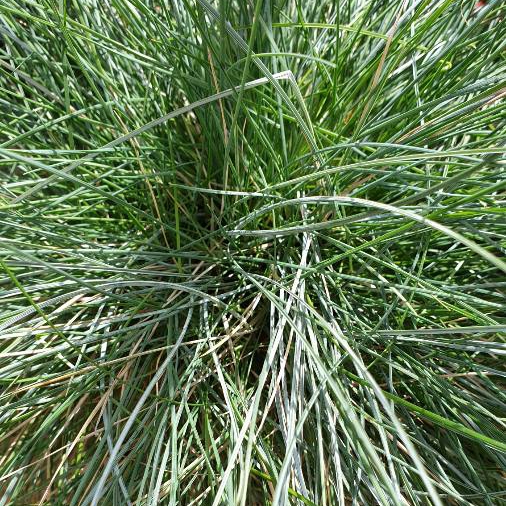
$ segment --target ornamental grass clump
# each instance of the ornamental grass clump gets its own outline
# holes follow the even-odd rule
[[[506,326],[506,226],[505,187],[506,8],[501,0],[341,0],[219,0],[0,0],[0,506],[304,505],[308,506],[417,505],[501,505],[506,501],[504,475],[506,464],[504,365]]]

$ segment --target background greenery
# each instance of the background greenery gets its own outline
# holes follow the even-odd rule
[[[506,352],[505,171],[506,24],[504,3],[446,0],[215,0],[0,0],[0,505],[106,505],[485,505],[504,504],[505,424],[504,356]]]

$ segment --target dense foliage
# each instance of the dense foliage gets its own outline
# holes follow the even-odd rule
[[[122,505],[504,505],[506,460],[504,367],[506,324],[506,229],[505,186],[506,9],[502,1],[408,0],[0,0],[0,506],[42,504],[73,506]]]

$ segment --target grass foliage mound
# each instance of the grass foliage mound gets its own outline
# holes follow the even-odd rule
[[[506,353],[506,241],[505,174],[506,12],[503,1],[429,0],[0,0],[0,506],[307,505],[504,505],[506,394],[502,359]]]

